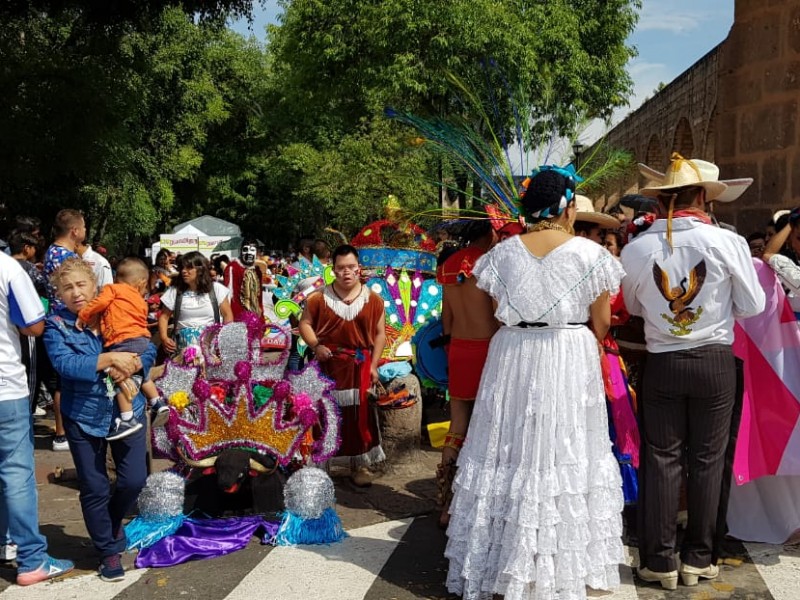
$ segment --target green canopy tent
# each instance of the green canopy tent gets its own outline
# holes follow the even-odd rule
[[[173,233],[194,233],[207,236],[227,236],[232,237],[241,236],[241,230],[239,226],[233,223],[208,215],[204,215],[176,225],[173,229]]]
[[[236,236],[221,242],[214,247],[213,253],[218,254],[227,254],[231,252],[236,252],[237,256],[244,238],[240,236]]]

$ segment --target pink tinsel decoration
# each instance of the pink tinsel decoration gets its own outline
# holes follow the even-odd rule
[[[239,321],[245,323],[248,333],[249,341],[260,340],[263,334],[265,326],[262,318],[261,318],[255,313],[248,311],[246,311],[240,316]]]
[[[249,381],[252,371],[252,366],[249,362],[245,361],[238,361],[234,367],[234,373],[238,380],[243,381]]]
[[[298,416],[301,423],[303,427],[308,428],[312,427],[316,423],[318,419],[317,414],[313,408],[306,408],[299,412]]]
[[[292,403],[295,410],[298,413],[308,408],[312,408],[313,402],[311,398],[308,394],[304,393],[299,393],[292,398]]]
[[[282,380],[276,383],[273,388],[274,392],[274,398],[277,400],[285,400],[289,395],[291,391],[291,385],[288,381]]]
[[[295,413],[298,417],[303,426],[307,428],[313,426],[317,421],[317,414],[313,407],[313,399],[305,393],[301,393],[296,395],[292,398],[292,402]]]
[[[184,364],[191,365],[197,360],[198,356],[198,348],[195,346],[189,346],[185,348],[183,354],[183,358]]]
[[[211,395],[211,387],[209,383],[205,380],[201,379],[197,379],[194,383],[192,389],[193,394],[198,400],[205,401],[209,399]]]

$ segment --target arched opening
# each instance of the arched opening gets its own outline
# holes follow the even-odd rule
[[[663,170],[663,164],[661,146],[659,138],[655,133],[650,138],[648,144],[644,163],[652,168],[659,170]]]
[[[687,159],[692,157],[694,150],[694,141],[691,126],[688,120],[685,117],[681,118],[676,127],[672,147],[672,151],[677,152]]]

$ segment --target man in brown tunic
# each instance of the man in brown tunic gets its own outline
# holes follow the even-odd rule
[[[371,476],[367,467],[386,458],[379,444],[377,416],[368,403],[367,392],[370,386],[378,381],[377,367],[386,342],[383,299],[361,283],[357,249],[348,245],[337,247],[331,256],[335,277],[334,282],[309,296],[299,327],[300,334],[314,354],[324,373],[335,381],[334,395],[341,410],[341,446],[338,455],[351,457],[351,479],[356,486],[367,486],[371,484]]]

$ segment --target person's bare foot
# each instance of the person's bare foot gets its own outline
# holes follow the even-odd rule
[[[372,486],[373,475],[366,467],[361,467],[351,473],[350,478],[351,482],[357,487],[361,487],[363,488]]]

